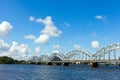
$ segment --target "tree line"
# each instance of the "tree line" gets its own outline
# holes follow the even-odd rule
[[[0,59],[0,64],[27,64],[28,62],[29,61],[21,60],[14,60],[13,58],[6,56],[1,56]]]

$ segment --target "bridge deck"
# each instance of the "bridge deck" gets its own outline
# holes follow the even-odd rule
[[[103,63],[101,62],[105,63],[112,62],[116,62],[120,63],[120,60],[66,60],[62,61],[46,61],[46,62],[59,63],[70,62],[74,63],[75,62],[82,62],[80,63],[85,62],[94,62]]]

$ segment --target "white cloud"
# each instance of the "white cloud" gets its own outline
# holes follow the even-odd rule
[[[23,59],[23,56],[25,60],[27,57],[25,56],[28,56],[29,50],[30,52],[28,45],[26,44],[22,44],[18,45],[18,43],[14,41],[13,41],[11,46],[4,42],[4,40],[0,40],[0,56],[9,56],[14,58],[17,59]],[[18,58],[18,57],[19,57],[20,58]]]
[[[104,40],[108,40],[110,38],[108,36],[104,36],[103,38]]]
[[[63,24],[59,24],[65,29],[68,29],[71,25],[69,23],[65,22]]]
[[[44,34],[41,35],[33,42],[38,43],[48,44],[49,42],[50,37],[48,35]]]
[[[49,16],[48,16],[44,19],[39,19],[39,22],[44,24],[45,26],[45,28],[40,32],[43,34],[44,34],[48,35],[52,37],[56,37],[60,35],[62,32],[59,30],[57,28],[54,24],[51,17]]]
[[[35,52],[39,53],[40,51],[40,46],[39,46],[35,48]]]
[[[24,38],[27,39],[33,40],[37,38],[33,35],[31,34],[29,35],[24,35]]]
[[[18,43],[13,41],[12,44],[12,45],[9,50],[10,53],[17,53],[18,51]]]
[[[89,34],[89,36],[94,37],[94,38],[98,36],[97,35],[95,32],[91,32],[93,33]]]
[[[82,40],[86,40],[86,38],[80,36],[78,37],[77,38],[77,39]]]
[[[18,54],[14,56],[10,56],[13,58],[17,60],[30,60],[31,56],[32,55],[24,54]]]
[[[5,21],[2,21],[1,25],[0,23],[0,35],[3,36],[8,36],[9,32],[12,30],[12,26],[9,22]]]
[[[21,44],[18,49],[19,49],[19,53],[26,54],[29,52],[29,49],[27,44]]]
[[[0,52],[0,56],[10,56],[10,53],[6,51],[2,51],[4,52]]]
[[[55,50],[51,53],[60,53],[60,51],[56,50]]]
[[[60,31],[55,27],[46,26],[41,32],[43,34],[49,35],[51,37],[55,37],[59,36],[62,32]]]
[[[30,21],[34,21],[36,19],[32,16],[30,16],[29,19]]]
[[[82,47],[80,45],[76,44],[73,45],[74,49],[78,50]]]
[[[96,15],[95,18],[99,20],[101,20],[105,22],[106,20],[106,16],[102,15]]]
[[[98,19],[102,19],[103,17],[104,16],[96,15],[95,18]]]
[[[37,21],[35,22],[39,23],[43,23],[43,19],[39,18],[35,20]]]
[[[61,47],[58,45],[53,45],[53,48],[59,49]]]
[[[0,39],[0,51],[4,51],[8,50],[10,46],[6,43],[5,44],[4,40]]]
[[[45,26],[43,30],[41,30],[41,33],[39,37],[37,39],[36,37],[35,43],[46,43],[44,44],[48,43],[50,38],[52,37],[56,37],[61,36],[59,35],[63,32],[59,30],[57,30],[59,29],[55,26],[53,21],[52,20],[51,16],[47,16],[45,19],[41,19],[41,18],[36,19],[36,22],[44,24]]]
[[[70,24],[66,22],[63,24],[68,27],[70,27]]]
[[[12,44],[12,45],[9,50],[10,53],[18,53],[27,54],[29,50],[28,46],[29,45],[25,44],[18,45],[18,43],[13,41]]]
[[[91,44],[92,47],[95,48],[99,48],[99,42],[97,41],[92,41]]]
[[[63,32],[61,31],[55,26],[53,21],[52,20],[51,16],[47,16],[45,19],[39,18],[36,19],[32,16],[30,16],[30,19],[29,17],[30,21],[36,21],[37,23],[41,23],[45,25],[44,29],[39,32],[41,32],[40,36],[36,38],[34,35],[23,36],[26,38],[24,39],[34,39],[35,44],[36,43],[39,43],[48,44],[50,39],[50,38],[55,37],[61,36],[59,35]],[[71,26],[67,23],[65,23],[66,26]]]

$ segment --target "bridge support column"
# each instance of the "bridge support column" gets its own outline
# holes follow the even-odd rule
[[[69,62],[63,62],[62,65],[65,66],[69,66]]]
[[[48,65],[52,65],[52,62],[47,62],[46,64]]]
[[[114,65],[117,65],[116,56],[116,50],[114,50],[114,58],[115,62]]]
[[[99,59],[100,61],[100,53],[98,57]]]
[[[105,52],[103,55],[103,60],[105,60]]]
[[[116,60],[116,50],[114,50],[114,60]]]
[[[90,65],[91,68],[98,68],[99,67],[99,63],[97,62],[91,62]]]
[[[36,62],[30,62],[30,64],[36,64]]]
[[[110,51],[108,51],[108,63],[106,64],[107,66],[110,65],[111,61],[110,63]]]
[[[108,53],[108,59],[110,62],[110,50]]]
[[[61,63],[56,63],[57,66],[58,64],[58,66],[63,64]]]
[[[39,65],[41,65],[41,62],[36,63]]]

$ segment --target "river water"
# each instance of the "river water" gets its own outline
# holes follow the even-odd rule
[[[39,65],[21,65],[13,64],[15,65],[11,64],[13,65],[7,64],[0,64],[0,80],[120,80],[120,66],[103,66],[102,68],[102,66],[98,68],[89,68],[89,66],[74,65],[66,66],[55,66]]]

